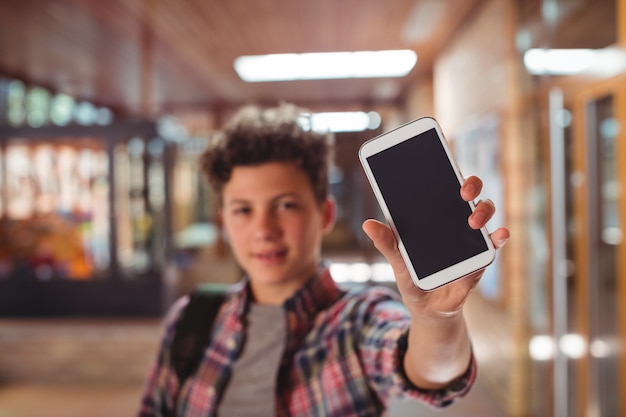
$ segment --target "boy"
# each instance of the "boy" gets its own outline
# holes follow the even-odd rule
[[[235,257],[246,274],[242,282],[232,287],[217,313],[203,358],[191,376],[179,382],[169,355],[177,321],[189,298],[184,296],[172,308],[166,320],[166,330],[159,356],[148,381],[139,416],[337,416],[381,416],[392,397],[411,397],[440,408],[468,392],[477,372],[461,307],[483,273],[479,272],[431,292],[422,292],[412,282],[389,228],[376,220],[366,220],[362,228],[393,268],[400,296],[390,290],[375,287],[344,292],[335,285],[321,256],[322,237],[334,227],[335,205],[327,190],[327,171],[331,150],[325,136],[302,128],[298,121],[302,110],[287,104],[271,109],[245,107],[213,142],[202,158],[203,169],[219,199],[219,215]],[[482,227],[495,212],[492,202],[480,202],[468,221],[472,228]],[[460,193],[466,201],[477,197],[482,186],[479,178],[467,178]],[[490,235],[496,247],[502,247],[509,235],[503,227]]]

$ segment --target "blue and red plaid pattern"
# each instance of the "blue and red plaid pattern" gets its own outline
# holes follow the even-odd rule
[[[287,342],[277,377],[276,416],[322,416],[326,417],[379,416],[383,413],[389,400],[393,398],[413,398],[435,407],[443,407],[468,392],[476,377],[476,364],[473,358],[465,374],[444,390],[422,390],[412,385],[403,372],[403,355],[406,350],[410,316],[396,293],[386,288],[372,287],[342,292],[331,278],[328,268],[321,266],[318,275],[284,304],[287,320]],[[249,284],[245,280],[231,289],[231,294],[220,310],[212,331],[211,341],[199,366],[193,375],[184,382],[180,390],[175,370],[170,362],[169,353],[177,318],[188,300],[185,296],[174,304],[166,318],[165,332],[158,357],[149,376],[138,417],[169,417],[174,406],[178,417],[206,417],[215,415],[221,394],[227,384],[232,367],[243,345],[245,332],[243,321],[249,299]]]

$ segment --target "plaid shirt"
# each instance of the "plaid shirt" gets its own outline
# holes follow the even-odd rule
[[[338,288],[326,268],[322,266],[319,275],[284,303],[287,323],[287,339],[277,378],[276,416],[322,416],[327,417],[380,416],[391,398],[413,398],[435,407],[444,407],[468,391],[476,376],[476,365],[473,359],[466,373],[444,390],[422,390],[413,386],[403,373],[403,356],[406,350],[410,316],[394,291],[374,286],[345,293]],[[169,359],[169,353],[176,321],[189,298],[185,297],[176,302],[166,317],[165,333],[158,358],[149,376],[139,415],[141,417],[168,417],[175,405],[177,417],[206,417],[215,415],[220,397],[226,386],[232,366],[242,348],[245,336],[244,320],[249,296],[247,280],[231,288],[231,294],[220,310],[213,326],[211,340],[203,359],[194,374],[185,381],[181,388]]]

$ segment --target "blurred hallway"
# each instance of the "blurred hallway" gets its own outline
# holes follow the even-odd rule
[[[478,175],[485,185],[479,198],[493,201],[498,210],[486,228],[508,227],[512,237],[485,274],[467,306],[467,317],[479,366],[479,382],[467,399],[442,412],[423,411],[424,417],[626,417],[626,283],[626,0],[323,0],[286,2],[282,0],[210,1],[190,0],[0,0],[0,417],[107,417],[133,415],[161,330],[160,318],[175,297],[202,283],[230,283],[242,276],[229,253],[214,195],[200,174],[203,152],[235,110],[244,104],[288,101],[303,107],[312,129],[333,133],[336,153],[327,180],[338,204],[336,228],[324,240],[324,249],[338,261],[336,281],[352,285],[389,284],[394,279],[361,229],[364,218],[384,219],[357,157],[359,148],[367,140],[424,115],[438,119],[464,176]],[[319,79],[249,82],[234,65],[250,54],[331,52],[331,60],[313,69],[343,68],[335,52],[404,51],[417,58],[405,75],[334,78],[318,72]],[[357,126],[312,123],[323,114],[341,122],[357,119]],[[392,417],[408,416],[414,404],[393,404]]]

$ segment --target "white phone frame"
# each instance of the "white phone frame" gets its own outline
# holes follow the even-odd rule
[[[422,117],[378,136],[363,143],[359,150],[359,158],[377,200],[388,223],[396,238],[398,246],[414,284],[423,290],[430,291],[461,278],[486,267],[494,261],[496,252],[486,227],[481,228],[480,231],[486,244],[487,250],[465,260],[427,276],[423,277],[418,276],[407,251],[397,230],[391,214],[380,190],[376,179],[367,160],[371,156],[407,140],[420,140],[414,137],[434,128],[460,184],[463,184],[464,178],[453,156],[439,124],[433,117]],[[473,201],[468,202],[472,212],[476,209]]]

